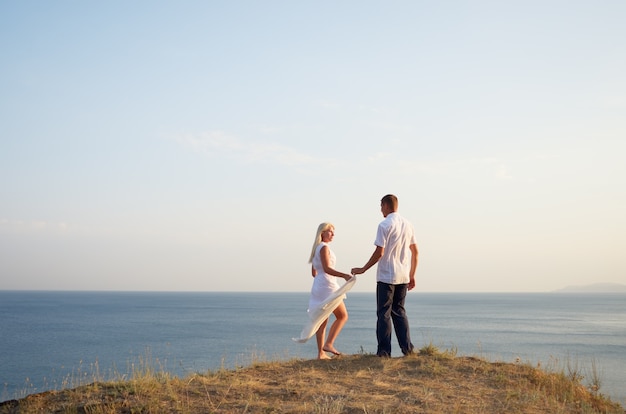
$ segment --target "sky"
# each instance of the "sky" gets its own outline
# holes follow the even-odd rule
[[[340,272],[364,265],[372,254],[377,225],[381,221],[380,198],[391,192],[399,197],[399,213],[414,223],[419,252],[416,292],[540,292],[600,282],[626,284],[626,24],[626,1],[610,1],[261,1],[132,1],[83,2],[63,1],[0,2],[0,290],[245,291],[307,292],[312,282],[308,260],[318,223],[332,222],[337,232],[331,245]],[[360,276],[354,291],[375,291],[375,268]]]

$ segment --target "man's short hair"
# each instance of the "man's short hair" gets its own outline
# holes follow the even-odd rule
[[[398,200],[396,196],[392,194],[389,194],[384,196],[381,200],[381,202],[389,207],[394,211],[397,211],[398,205]]]

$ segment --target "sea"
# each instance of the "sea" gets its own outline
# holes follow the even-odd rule
[[[98,380],[131,378],[134,373],[152,370],[182,377],[192,374],[246,366],[255,362],[315,358],[316,346],[314,338],[303,344],[294,343],[307,320],[308,293],[111,292],[0,291],[0,401],[24,397],[30,394],[73,387]],[[626,407],[626,293],[422,293],[412,291],[407,296],[406,307],[410,322],[412,341],[417,349],[430,344],[463,356],[475,356],[494,361],[531,364],[547,370],[584,375],[583,384],[600,383],[600,392]],[[375,293],[348,293],[346,301],[349,319],[335,344],[337,349],[348,354],[375,353]],[[402,356],[395,342],[392,356]]]

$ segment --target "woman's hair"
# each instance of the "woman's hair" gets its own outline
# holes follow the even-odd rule
[[[334,225],[332,223],[324,222],[319,225],[316,233],[315,240],[313,244],[309,260],[309,263],[312,263],[312,260],[315,254],[315,251],[317,247],[322,241],[322,233],[330,228],[334,228]]]

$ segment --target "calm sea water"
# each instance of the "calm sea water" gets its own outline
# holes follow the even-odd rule
[[[316,357],[315,340],[299,345],[290,340],[297,336],[306,320],[307,293],[169,293],[0,291],[0,401],[52,389],[60,389],[94,377],[96,373],[102,377],[126,375],[144,363],[180,376],[195,372],[246,365],[255,360],[267,360]],[[522,361],[560,370],[568,366],[580,370],[590,379],[594,366],[602,381],[601,392],[624,405],[626,400],[626,294],[444,294],[410,292],[407,301],[413,341],[417,349],[430,342],[442,349],[456,349],[459,355],[473,355],[506,362]],[[376,352],[374,293],[348,293],[349,321],[335,344],[344,353]],[[400,356],[397,346],[393,355]]]

